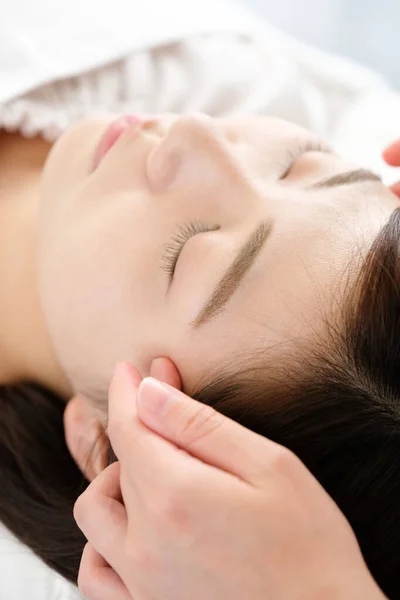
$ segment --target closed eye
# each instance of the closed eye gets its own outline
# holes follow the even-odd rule
[[[166,271],[169,276],[169,283],[171,283],[173,278],[178,260],[185,244],[193,237],[198,234],[210,231],[214,231],[221,228],[218,226],[213,226],[198,222],[191,222],[181,225],[176,233],[172,237],[169,243],[164,246],[164,250],[161,259],[161,268]]]
[[[326,144],[317,138],[309,138],[304,140],[297,140],[289,147],[282,165],[282,173],[279,177],[279,180],[284,180],[289,174],[292,168],[299,159],[304,155],[310,152],[333,153],[333,150]]]

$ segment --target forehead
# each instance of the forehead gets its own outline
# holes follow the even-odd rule
[[[264,159],[271,155],[271,158],[279,158],[274,156],[274,152],[278,152],[284,149],[295,140],[305,140],[312,139],[319,140],[318,136],[311,132],[293,123],[277,118],[265,116],[242,117],[238,117],[219,120],[219,126],[221,126],[228,140],[234,143],[247,142],[265,152]]]
[[[306,335],[305,325],[315,321],[319,315],[323,320],[331,312],[333,304],[340,300],[351,277],[355,275],[374,240],[388,219],[398,200],[379,183],[343,187],[338,189],[307,191],[293,190],[293,195],[298,196],[298,200],[289,206],[289,211],[278,211],[269,239],[250,273],[246,284],[238,295],[236,306],[232,305],[232,310],[251,313],[251,309],[265,316],[265,320],[280,326],[277,335],[281,336],[286,329],[289,337],[294,332]]]
[[[313,133],[294,123],[289,121],[274,117],[261,115],[254,116],[236,116],[233,118],[223,118],[218,120],[227,127],[227,130],[234,130],[243,134],[247,132],[256,134],[261,131],[264,135],[269,132],[271,136],[300,135],[314,135]]]
[[[269,238],[243,282],[222,313],[196,332],[192,332],[186,348],[186,354],[176,357],[185,383],[193,384],[191,357],[193,357],[191,346],[194,342],[198,358],[196,372],[207,380],[211,374],[223,368],[235,370],[235,362],[243,366],[264,351],[268,353],[268,360],[280,365],[298,352],[303,352],[328,339],[326,326],[339,322],[348,289],[373,241],[390,214],[391,206],[376,198],[378,186],[371,187],[375,192],[368,211],[356,210],[348,201],[348,191],[341,190],[337,202],[345,204],[343,210],[338,212],[334,201],[328,203],[316,196],[314,201],[277,218]],[[351,193],[355,203],[359,194],[365,200],[365,188],[356,185]]]

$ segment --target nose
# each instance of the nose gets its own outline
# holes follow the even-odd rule
[[[170,120],[167,135],[178,139],[183,143],[187,149],[191,149],[196,152],[207,150],[212,152],[216,150],[220,153],[226,153],[230,150],[228,141],[223,128],[221,119],[217,119],[203,113],[198,113],[194,114],[182,115]]]
[[[215,119],[205,114],[175,116],[167,115],[159,118],[154,127],[161,135],[161,141],[149,155],[147,167],[149,184],[157,191],[161,191],[175,185],[184,185],[190,187],[204,186],[208,184],[217,185],[221,180],[226,178],[235,185],[242,185],[246,183],[246,176],[235,146],[227,137],[221,120]]]
[[[144,115],[142,124],[141,129],[149,132],[160,137],[164,137],[169,128],[172,124],[177,118],[177,116],[173,114],[169,113],[164,113],[159,115]]]

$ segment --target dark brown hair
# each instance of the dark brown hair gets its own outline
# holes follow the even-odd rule
[[[353,527],[370,570],[384,592],[393,600],[400,598],[400,376],[400,211],[396,209],[378,236],[362,266],[356,281],[347,292],[342,308],[340,323],[330,324],[328,336],[313,348],[312,356],[303,356],[287,365],[288,373],[269,373],[265,358],[263,367],[238,371],[228,382],[224,372],[194,396],[255,431],[291,448],[315,475],[341,508]],[[34,386],[23,386],[16,388],[3,388],[0,397],[0,519],[54,569],[75,582],[84,541],[72,518],[72,504],[86,484],[70,457],[64,442],[62,419],[64,404],[49,393]]]
[[[51,567],[68,579],[76,582],[80,559],[85,540],[75,523],[72,513],[74,502],[87,484],[67,449],[64,436],[63,417],[65,402],[42,388],[32,385],[0,387],[0,519],[20,540],[26,544]]]

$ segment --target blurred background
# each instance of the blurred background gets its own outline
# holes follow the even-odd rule
[[[264,16],[274,25],[283,29],[300,39],[326,50],[350,57],[371,67],[386,77],[394,87],[400,90],[400,0],[242,0],[257,13]]]

